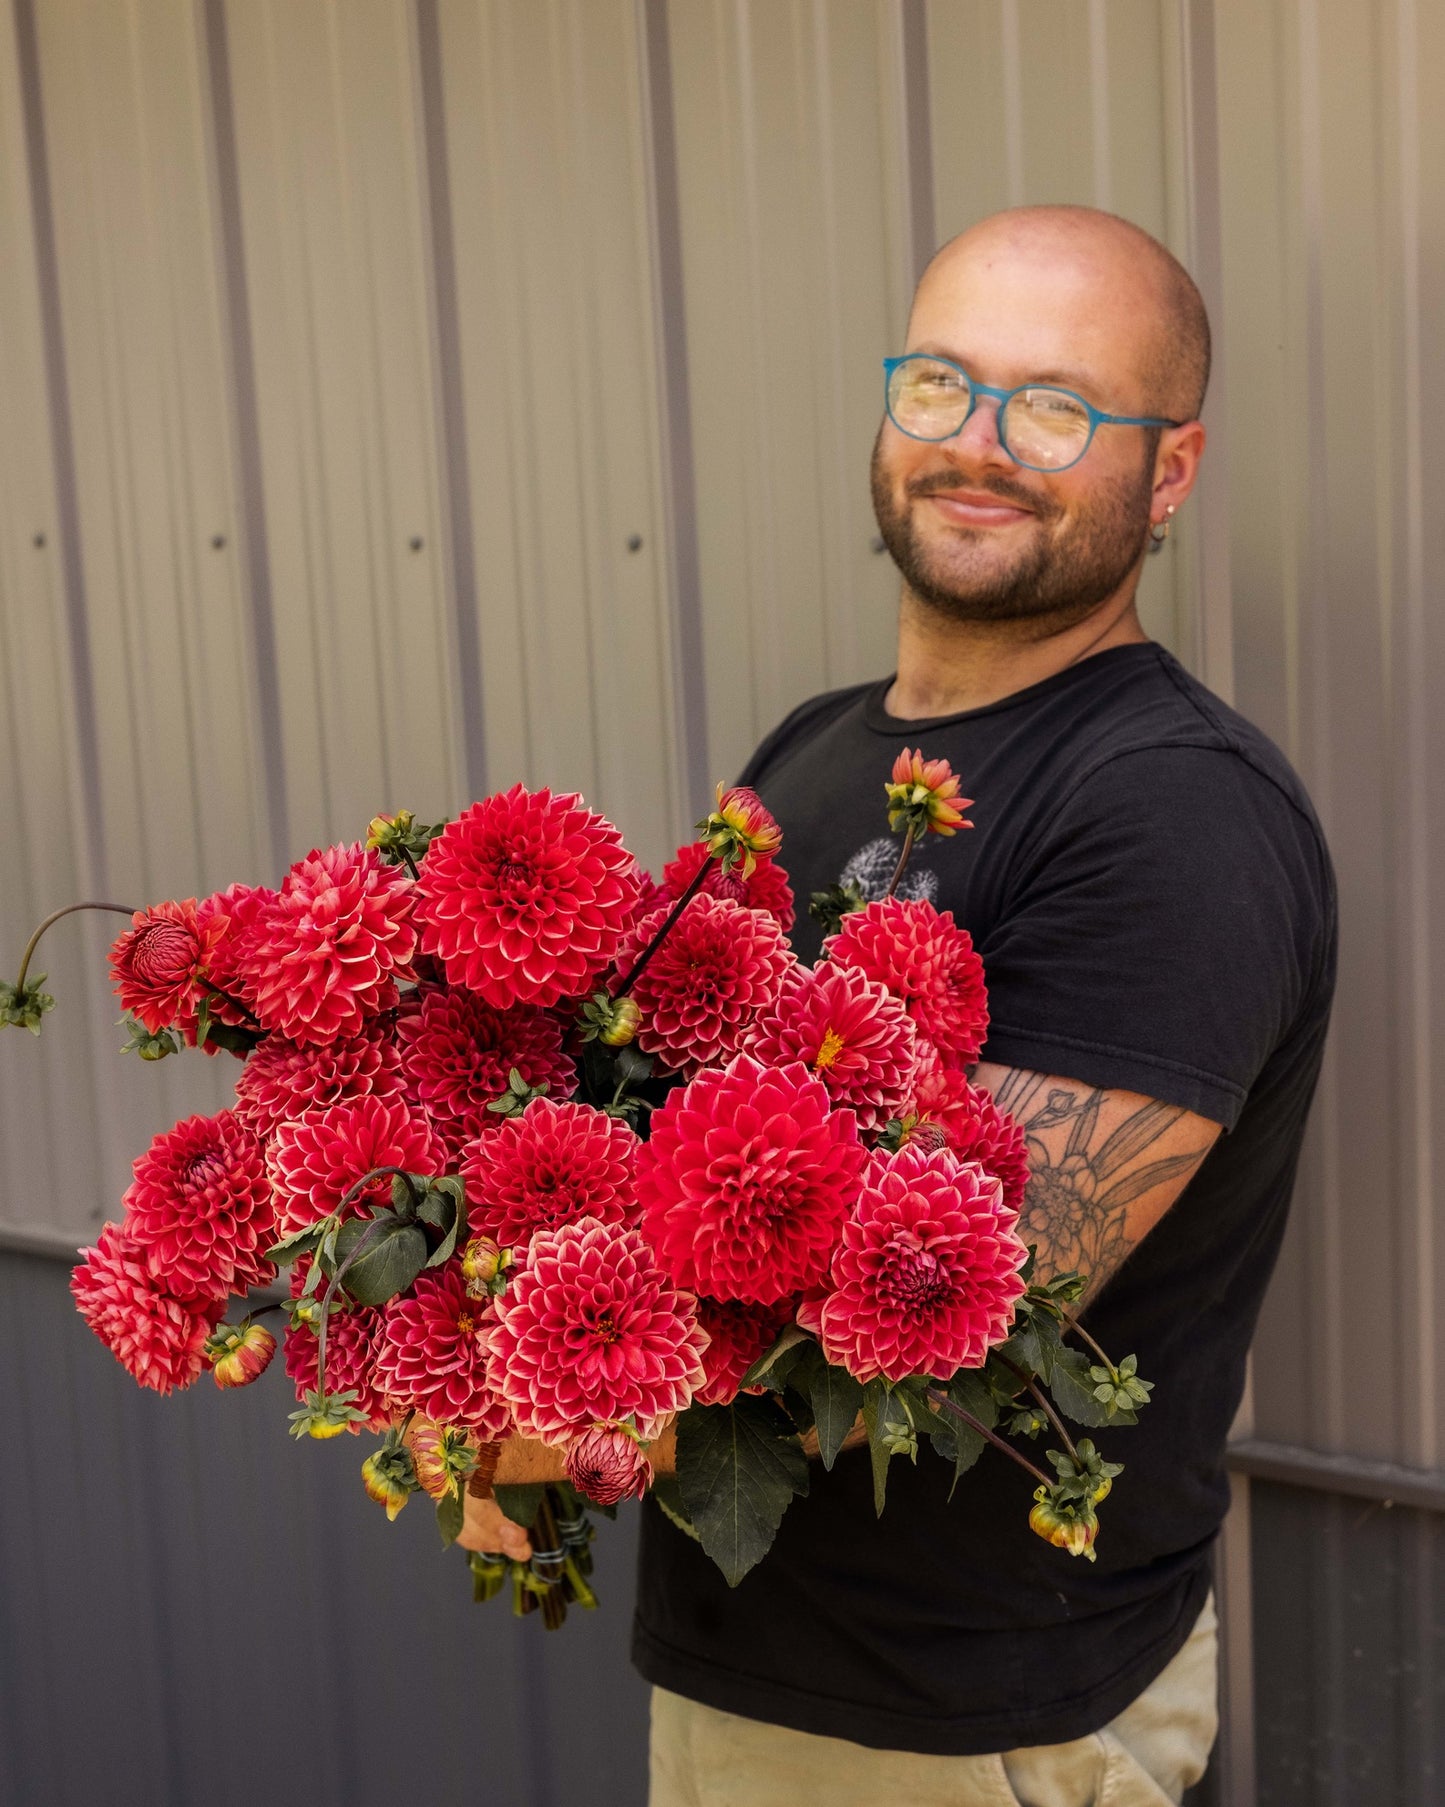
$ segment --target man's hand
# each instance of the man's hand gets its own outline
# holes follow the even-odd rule
[[[464,1524],[456,1539],[457,1544],[468,1550],[491,1554],[500,1554],[519,1562],[526,1562],[532,1554],[532,1546],[526,1531],[507,1518],[494,1498],[480,1499],[468,1493],[464,1498]]]
[[[1221,1124],[1133,1092],[1096,1088],[1068,1079],[981,1062],[970,1077],[1022,1126],[1027,1139],[1030,1176],[1018,1229],[1022,1240],[1037,1244],[1037,1280],[1075,1269],[1090,1277],[1087,1306],[1184,1189],[1221,1131]]]

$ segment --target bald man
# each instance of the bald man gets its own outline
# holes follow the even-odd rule
[[[1091,1276],[1083,1321],[1115,1357],[1132,1352],[1157,1389],[1137,1428],[1101,1433],[1108,1457],[1126,1464],[1105,1509],[1093,1567],[1031,1534],[1027,1480],[991,1449],[957,1487],[937,1458],[893,1464],[886,1515],[875,1519],[867,1454],[846,1452],[789,1511],[771,1555],[733,1591],[694,1543],[649,1502],[645,1507],[634,1659],[653,1684],[652,1807],[970,1807],[1163,1807],[1202,1775],[1217,1722],[1210,1551],[1229,1498],[1221,1452],[1243,1385],[1245,1355],[1282,1232],[1334,987],[1336,896],[1328,855],[1307,795],[1280,752],[1145,635],[1134,602],[1146,554],[1190,496],[1206,439],[1198,418],[1209,368],[1209,327],[1194,283],[1167,250],[1130,223],[1089,209],[1037,207],[993,216],[943,247],[918,285],[903,355],[887,362],[887,405],[872,459],[878,529],[902,576],[896,673],[804,703],[767,738],[744,773],[783,824],[790,877],[800,899],[843,880],[882,896],[897,846],[877,833],[884,777],[905,746],[951,761],[973,803],[973,830],[919,849],[903,894],[932,900],[970,930],[987,966],[992,1026],[974,1077],[1026,1126],[1031,1173],[1021,1228],[1045,1272],[1080,1268]],[[804,922],[794,934],[801,958],[816,956],[819,933]]]

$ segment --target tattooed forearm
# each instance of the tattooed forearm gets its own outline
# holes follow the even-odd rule
[[[1020,1070],[981,1067],[974,1077],[1023,1128],[1027,1140],[1030,1174],[1019,1228],[1024,1240],[1037,1243],[1041,1277],[1075,1268],[1091,1277],[1091,1295],[1103,1285],[1173,1201],[1210,1148],[1219,1127],[1187,1111],[1127,1092],[1108,1091]]]

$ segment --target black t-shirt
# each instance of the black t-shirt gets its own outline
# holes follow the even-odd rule
[[[1137,1426],[1096,1433],[1106,1457],[1126,1464],[1103,1511],[1094,1566],[1047,1545],[1028,1529],[1029,1479],[989,1449],[947,1500],[951,1469],[929,1449],[890,1466],[888,1507],[875,1519],[867,1452],[848,1452],[789,1509],[771,1554],[735,1588],[651,1502],[645,1504],[633,1659],[648,1680],[727,1712],[887,1749],[962,1755],[1079,1738],[1107,1722],[1143,1690],[1186,1639],[1209,1585],[1209,1552],[1229,1498],[1221,1451],[1242,1390],[1246,1352],[1280,1243],[1308,1107],[1317,1077],[1334,983],[1336,916],[1334,878],[1318,823],[1301,783],[1277,748],[1152,642],[1113,647],[991,705],[935,720],[903,722],[884,713],[888,680],[806,702],[763,743],[744,774],[778,818],[801,916],[793,941],[805,961],[818,952],[807,896],[848,874],[881,895],[899,847],[887,833],[883,785],[903,746],[949,759],[972,803],[973,829],[925,838],[907,872],[901,894],[928,897],[970,931],[985,963],[992,1020],[984,1060],[1151,1096],[1225,1126],[1186,1189],[1085,1315],[1091,1331],[1116,1360],[1131,1351],[1156,1389]]]

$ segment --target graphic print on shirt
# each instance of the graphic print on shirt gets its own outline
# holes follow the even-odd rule
[[[847,862],[843,869],[840,882],[844,885],[855,884],[866,902],[882,901],[887,894],[888,886],[898,862],[900,847],[897,839],[879,838],[860,848]],[[937,873],[910,862],[894,894],[901,900],[937,903],[939,881]]]

